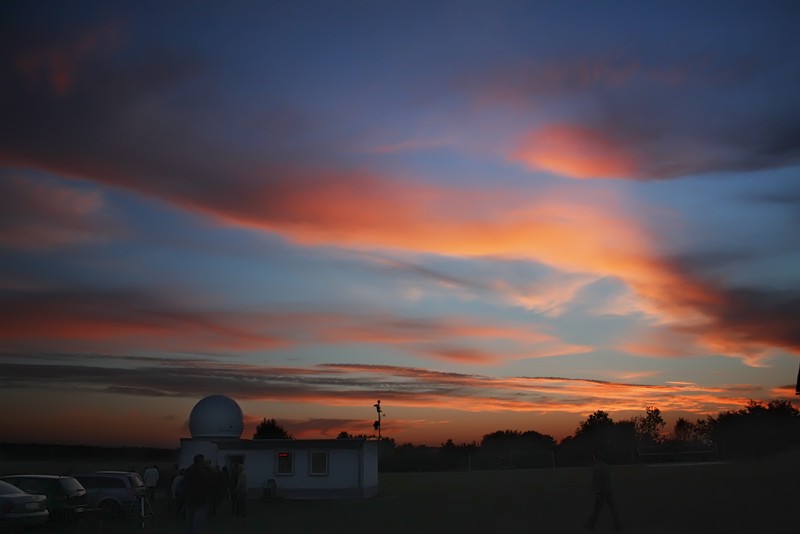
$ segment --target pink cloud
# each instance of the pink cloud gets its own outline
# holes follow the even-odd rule
[[[615,178],[635,176],[638,172],[638,164],[633,153],[626,149],[624,145],[602,133],[585,127],[566,124],[551,124],[536,130],[525,137],[516,151],[512,153],[512,158],[535,170],[542,170],[574,178]]]
[[[327,342],[355,342],[388,344],[407,349],[422,357],[475,364],[496,364],[516,359],[583,353],[592,350],[590,347],[565,343],[539,327],[535,328],[528,325],[495,325],[480,323],[461,317],[410,320],[388,317],[353,317],[349,319],[340,316],[340,321],[334,320],[319,332],[320,337]],[[512,343],[513,349],[492,350],[488,348],[466,347],[470,342],[490,346],[495,342]]]

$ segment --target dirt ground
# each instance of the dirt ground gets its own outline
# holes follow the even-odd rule
[[[591,474],[589,467],[533,470],[436,473],[381,474],[379,496],[370,499],[299,501],[250,502],[247,518],[231,517],[228,503],[223,504],[218,515],[208,519],[206,533],[435,533],[527,533],[560,534],[587,532],[581,525],[592,509]],[[647,466],[611,467],[616,499],[626,533],[694,533],[745,534],[800,531],[800,488],[800,455],[800,451],[765,460],[715,464]],[[168,513],[163,495],[154,505],[155,516],[146,518],[143,527],[138,517],[102,521],[88,518],[80,523],[36,532],[124,534],[138,532],[172,534],[184,532],[185,524],[181,517]],[[605,509],[594,532],[613,532],[610,513]]]

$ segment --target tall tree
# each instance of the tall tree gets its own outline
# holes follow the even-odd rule
[[[694,423],[682,417],[676,421],[676,422],[673,428],[673,433],[676,440],[682,442],[691,442],[698,441],[697,425]]]
[[[282,426],[274,419],[268,419],[264,418],[261,423],[258,424],[253,439],[293,439],[293,436]]]
[[[602,410],[598,410],[589,415],[585,421],[580,422],[575,434],[575,437],[579,437],[582,435],[594,434],[600,432],[613,426],[614,422],[608,413]]]
[[[645,415],[633,418],[635,426],[637,439],[640,443],[652,443],[650,444],[660,443],[663,439],[661,432],[666,423],[662,417],[658,408],[650,406],[646,408]]]

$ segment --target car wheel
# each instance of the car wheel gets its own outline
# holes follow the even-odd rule
[[[105,517],[118,517],[121,513],[121,507],[119,503],[115,501],[110,500],[106,500],[99,503],[101,514]]]

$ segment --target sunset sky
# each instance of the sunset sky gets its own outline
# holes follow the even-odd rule
[[[275,418],[298,438],[334,437],[340,432],[371,433],[378,398],[386,412],[382,433],[401,443],[469,442],[497,429],[536,430],[561,439],[598,408],[619,420],[658,406],[669,422],[742,407],[749,399],[793,399],[800,342],[800,2],[782,2],[469,2],[446,2],[1,2],[0,9],[0,398],[4,408],[0,441],[179,446],[193,404],[218,392],[235,398],[246,413],[248,438],[261,417]]]

